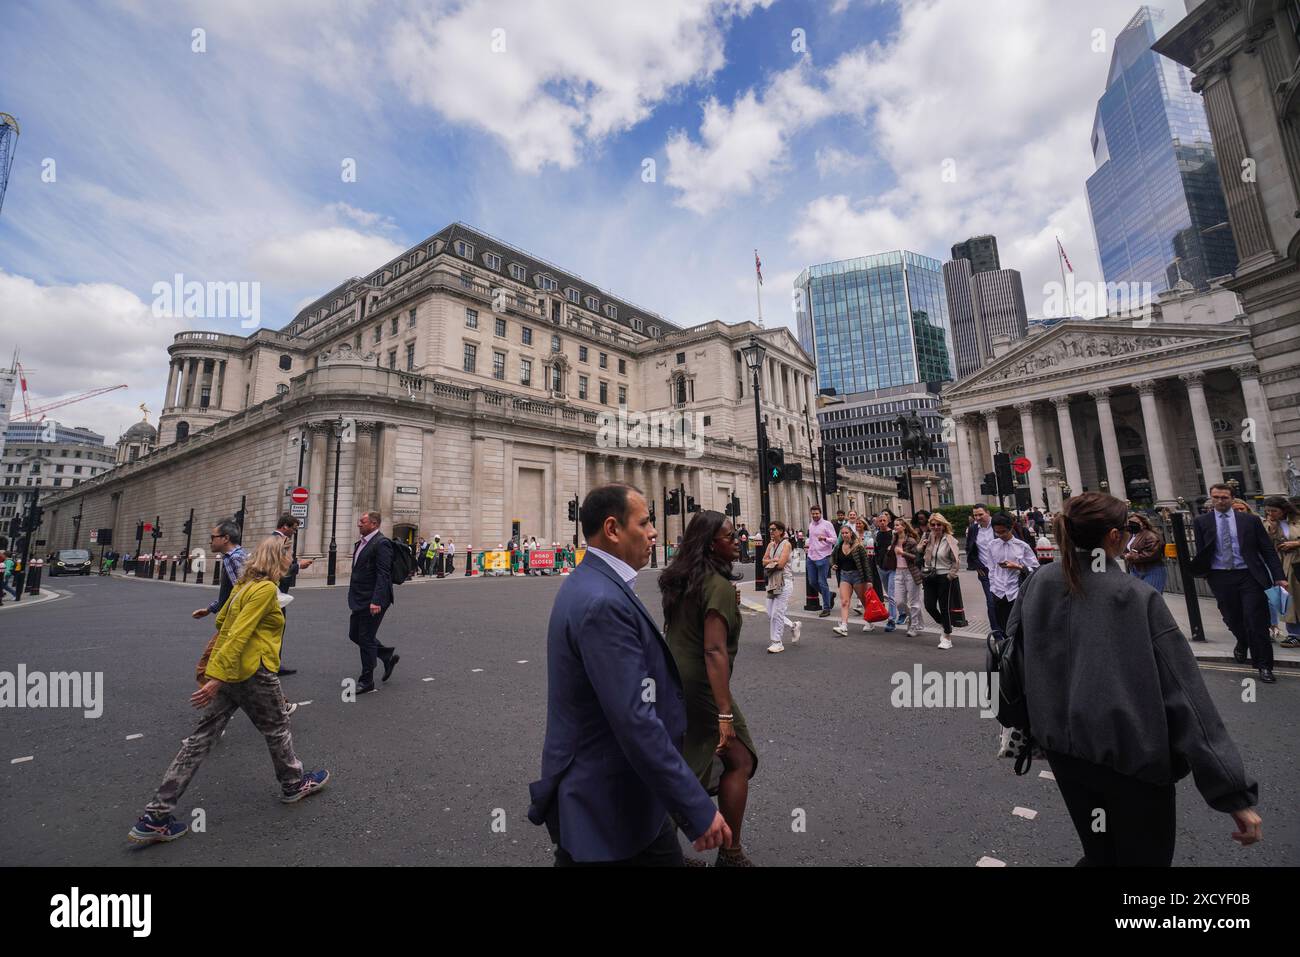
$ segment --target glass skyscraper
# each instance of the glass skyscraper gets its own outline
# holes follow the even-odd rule
[[[909,384],[952,381],[955,365],[941,262],[903,250],[812,266],[804,270],[794,283],[802,292],[797,320],[800,344],[815,360],[819,389],[834,389],[839,396]]]
[[[1103,275],[1107,283],[1150,283],[1153,296],[1184,279],[1198,289],[1206,289],[1210,279],[1234,272],[1237,260],[1215,155],[1201,98],[1190,89],[1190,71],[1150,50],[1157,37],[1154,22],[1163,13],[1144,5],[1115,39],[1105,93],[1098,102],[1091,141],[1097,171],[1087,180],[1089,207]]]

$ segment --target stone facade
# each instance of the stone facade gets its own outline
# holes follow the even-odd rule
[[[477,550],[507,541],[517,520],[524,535],[552,542],[572,538],[566,502],[611,479],[632,482],[661,504],[663,492],[682,485],[701,507],[722,510],[735,493],[750,529],[759,526],[753,395],[739,350],[754,335],[768,348],[761,376],[761,408],[771,443],[805,466],[805,481],[771,486],[772,516],[800,524],[815,498],[811,452],[819,440],[812,431],[812,364],[788,330],[715,322],[684,330],[612,296],[485,235],[457,224],[363,280],[353,280],[308,307],[281,332],[261,330],[246,338],[201,332],[181,333],[173,343],[159,449],[49,503],[44,534],[54,548],[71,536],[69,517],[84,505],[83,528],[113,528],[115,548],[130,550],[136,521],[162,516],[161,554],[183,551],[182,522],[195,509],[195,545],[204,546],[207,527],[246,504],[246,542],[270,531],[287,504],[286,490],[300,482],[311,490],[308,521],[300,536],[300,555],[319,557],[337,543],[340,573],[345,575],[359,510],[378,508],[385,531],[399,537],[440,536]],[[627,410],[670,422],[688,416],[690,444],[610,444],[609,417],[618,417],[620,389],[626,390]],[[840,501],[891,503],[892,483],[872,476],[843,475]],[[676,539],[680,518],[666,523],[658,505],[660,536]],[[556,286],[540,296],[529,279]],[[323,561],[307,577],[324,575]]]

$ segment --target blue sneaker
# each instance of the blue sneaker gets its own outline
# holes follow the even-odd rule
[[[282,803],[294,803],[322,789],[330,777],[328,770],[320,770],[311,772],[305,772],[299,787],[294,791],[282,794],[281,799]]]
[[[892,632],[896,629],[896,623],[892,619],[887,621],[884,627],[885,633]]]
[[[908,620],[908,613],[904,612],[899,614],[896,623],[898,625],[905,625]]]
[[[185,834],[189,829],[187,824],[176,820],[172,815],[160,817],[147,813],[141,816],[128,834],[129,840],[140,843],[169,842]]]

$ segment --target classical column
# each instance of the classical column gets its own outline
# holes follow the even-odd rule
[[[1105,462],[1105,471],[1110,494],[1121,499],[1128,499],[1126,484],[1123,476],[1122,465],[1112,411],[1110,404],[1110,388],[1089,389],[1089,393],[1096,403]]]
[[[1252,445],[1260,475],[1262,494],[1285,494],[1286,486],[1277,454],[1267,400],[1259,381],[1260,368],[1254,363],[1233,364],[1232,370],[1239,376],[1248,416],[1254,422],[1248,422],[1247,427],[1253,426],[1254,435]],[[1245,468],[1249,463],[1242,463]]]
[[[1204,391],[1204,372],[1198,370],[1178,375],[1187,389],[1202,472],[1203,481],[1201,491],[1208,494],[1208,486],[1223,482],[1222,470],[1212,430],[1212,423]]]
[[[348,517],[349,522],[355,521],[361,510],[376,510],[380,507],[373,499],[375,464],[374,457],[374,436],[377,422],[357,420],[355,424],[355,435],[356,457],[354,465],[353,492],[353,508],[354,514]]]
[[[1039,458],[1037,442],[1033,419],[1033,402],[1028,402],[1015,403],[1015,409],[1019,412],[1025,455],[1032,465],[1026,476],[1032,501],[1038,501],[1042,488],[1041,473],[1042,463]],[[1079,492],[1082,488],[1076,487],[1072,491]]]
[[[985,421],[990,450],[990,469],[991,467],[992,457],[1000,448],[1000,433],[998,419],[998,408],[990,410],[985,410],[981,413]]]
[[[1160,422],[1155,394],[1156,382],[1153,378],[1133,383],[1139,393],[1152,474],[1150,477],[1157,505],[1176,504],[1175,495],[1170,473],[1163,432]]]
[[[1072,424],[1070,408],[1070,395],[1052,397],[1051,400],[1056,409],[1059,430],[1061,437],[1061,449],[1068,483],[1075,492],[1081,492],[1083,487],[1082,476]],[[1033,499],[1037,501],[1037,493]]]
[[[380,467],[376,470],[375,497],[375,508],[381,512],[384,520],[390,522],[390,529],[394,520],[396,456],[397,425],[393,423],[380,423],[378,461]]]
[[[1226,68],[1196,78],[1191,85],[1194,92],[1203,92],[1205,107],[1219,168],[1225,174],[1221,178],[1227,203],[1229,218],[1240,261],[1244,265],[1256,257],[1266,262],[1276,256],[1271,239],[1258,185],[1253,177],[1248,180],[1240,174],[1248,157],[1248,150]],[[1278,126],[1287,126],[1285,120]]]
[[[968,444],[969,438],[966,416],[954,416],[957,457],[955,463],[958,473],[954,478],[954,493],[959,499],[959,503],[975,502],[975,495],[971,488],[974,475]],[[975,491],[979,490],[976,484]]]
[[[420,502],[419,533],[426,537],[433,534],[436,522],[436,516],[434,508],[434,495],[437,461],[436,433],[434,428],[423,428],[421,437]],[[467,545],[478,545],[479,543],[470,540],[473,536],[473,529],[467,529],[468,539],[461,543],[462,552]],[[474,477],[471,475],[471,487],[474,487]],[[471,512],[478,511],[471,505]]]
[[[309,557],[323,555],[327,544],[326,531],[329,500],[326,496],[325,482],[328,458],[330,454],[330,440],[332,433],[330,422],[310,423],[310,451],[308,467],[308,485],[310,493],[310,515],[304,554]]]
[[[167,389],[163,409],[168,410],[175,404],[175,390],[178,371],[176,362],[173,360],[169,362],[169,373],[167,385]]]
[[[223,359],[218,362],[216,388],[214,389],[215,397],[215,407],[218,409],[224,409],[224,384],[226,375],[227,361]]]

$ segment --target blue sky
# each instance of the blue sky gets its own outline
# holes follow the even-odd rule
[[[0,222],[0,356],[20,346],[35,394],[47,397],[124,381],[132,387],[59,416],[116,437],[145,401],[156,416],[165,382],[167,342],[182,327],[238,332],[238,320],[176,320],[151,314],[152,286],[181,272],[187,280],[261,282],[262,324],[278,328],[303,304],[351,275],[365,272],[454,220],[464,220],[575,272],[681,325],[754,318],[753,248],[764,261],[763,310],[769,325],[791,325],[790,280],[810,263],[905,247],[946,260],[950,244],[978,232],[998,234],[1004,265],[1022,270],[1031,314],[1042,313],[1042,285],[1058,277],[1054,239],[1059,233],[1081,279],[1099,276],[1084,196],[1093,108],[1104,85],[1110,42],[1138,6],[1112,0],[902,0],[747,0],[379,2],[375,0],[6,2],[0,10],[0,110],[17,116],[23,128]],[[356,160],[356,182],[343,182],[341,163]],[[1183,5],[1172,2],[1162,30],[1175,24]],[[645,159],[655,162],[655,182],[641,178]],[[205,51],[195,52],[194,29],[204,30]],[[941,178],[949,159],[957,180]]]

